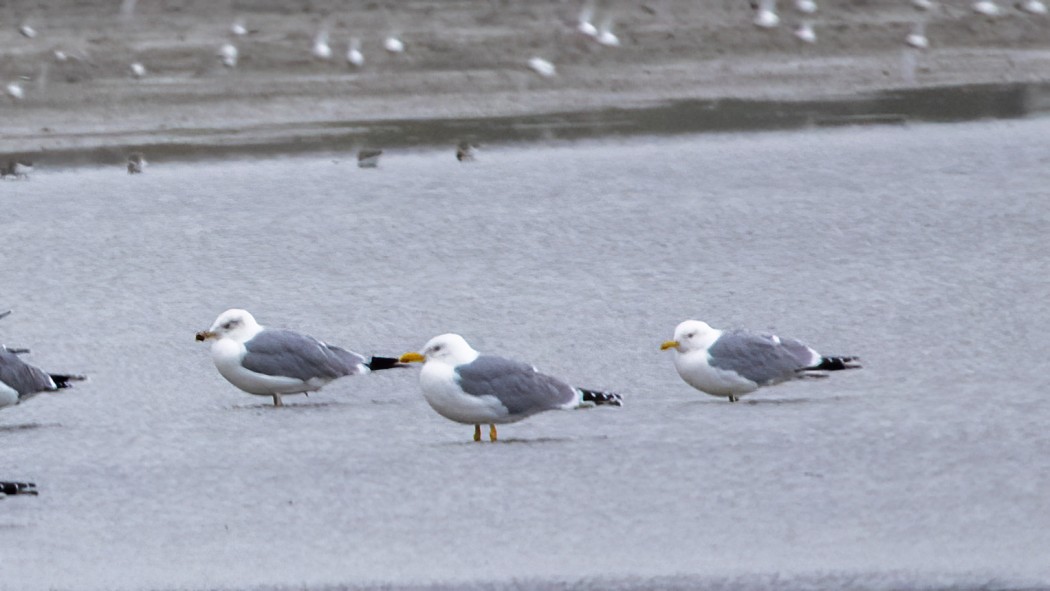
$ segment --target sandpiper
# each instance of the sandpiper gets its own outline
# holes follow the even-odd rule
[[[363,148],[357,153],[358,165],[359,168],[377,168],[380,156],[384,152],[380,149],[375,149]]]
[[[147,162],[142,154],[138,152],[136,152],[129,155],[127,163],[127,170],[128,174],[141,174],[147,165]]]
[[[20,179],[27,180],[30,174],[33,170],[33,161],[22,159],[11,159],[4,165],[0,166],[0,178],[11,176],[17,180]]]

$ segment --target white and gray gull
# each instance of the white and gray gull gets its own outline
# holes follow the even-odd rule
[[[220,314],[211,327],[196,334],[196,341],[213,341],[211,348],[212,358],[220,374],[238,388],[250,394],[271,396],[275,406],[282,406],[282,395],[303,394],[318,390],[330,382],[341,377],[368,373],[377,370],[400,366],[396,358],[372,357],[370,361],[358,354],[323,342],[312,337],[288,330],[267,328],[258,324],[249,312],[239,309],[231,309]]]
[[[23,361],[17,354],[29,352],[24,349],[15,349],[0,345],[0,408],[17,405],[29,399],[42,392],[48,392],[71,387],[70,382],[85,380],[83,375],[49,373]],[[10,311],[0,313],[0,318],[7,316]]]
[[[401,363],[424,362],[419,379],[424,398],[438,414],[453,421],[475,426],[474,441],[481,441],[481,424],[490,424],[489,437],[492,442],[497,440],[496,424],[516,422],[540,412],[551,410],[566,410],[598,405],[622,406],[622,397],[618,394],[575,387],[539,371],[529,364],[496,356],[481,354],[472,348],[461,335],[448,333],[432,338],[420,352],[407,352],[400,357]]]
[[[713,328],[703,321],[687,320],[676,326],[673,340],[662,342],[661,350],[673,349],[675,353],[674,363],[679,374],[686,383],[701,391],[714,396],[726,397],[732,402],[760,388],[796,379],[828,377],[826,372],[860,368],[857,356],[824,356],[800,341],[769,334],[759,334],[741,330],[722,330]]]

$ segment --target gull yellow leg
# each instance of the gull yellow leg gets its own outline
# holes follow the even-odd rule
[[[473,439],[475,442],[479,442],[481,439],[481,431],[480,424],[476,424]]]
[[[489,433],[490,441],[494,442],[497,441],[497,432],[495,424],[490,424],[490,429]]]

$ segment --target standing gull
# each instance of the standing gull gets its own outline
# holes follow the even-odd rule
[[[674,363],[679,374],[689,385],[710,395],[728,397],[731,402],[738,401],[739,397],[764,387],[795,379],[827,377],[827,371],[859,368],[858,358],[850,356],[826,357],[798,340],[767,334],[756,334],[741,330],[722,330],[713,328],[703,321],[687,320],[675,327],[674,340],[663,342],[661,350],[675,349]]]
[[[370,362],[360,355],[325,343],[312,337],[288,330],[266,328],[258,324],[249,312],[239,309],[232,309],[220,314],[210,329],[196,333],[196,341],[214,340],[211,346],[212,358],[220,374],[239,389],[254,395],[271,396],[275,406],[282,406],[282,395],[303,394],[318,390],[331,381],[341,377],[362,374],[398,366],[397,359],[373,356]]]
[[[399,358],[402,363],[424,362],[420,375],[420,385],[424,398],[437,413],[450,420],[475,426],[474,441],[481,440],[481,423],[490,424],[489,436],[491,441],[497,441],[496,424],[516,422],[542,411],[575,409],[584,406],[605,405],[622,406],[622,399],[619,394],[590,390],[571,386],[553,377],[541,373],[534,367],[528,364],[495,356],[482,355],[468,344],[462,336],[455,334],[444,334],[433,338],[425,345],[421,353],[413,352],[406,353]]]

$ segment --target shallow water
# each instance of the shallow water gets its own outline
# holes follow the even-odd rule
[[[41,496],[0,500],[3,588],[188,588],[346,585],[629,588],[682,588],[993,588],[1050,585],[1050,465],[1048,344],[1050,119],[1023,121],[675,137],[489,147],[471,166],[456,163],[450,151],[389,153],[377,170],[358,170],[349,154],[197,164],[155,162],[145,175],[129,178],[120,168],[41,171],[29,182],[0,182],[4,244],[0,304],[16,313],[0,322],[3,343],[32,347],[30,360],[54,371],[83,371],[91,381],[0,413],[0,477],[37,481]],[[444,331],[459,331],[479,350],[518,357],[583,386],[616,389],[627,396],[626,407],[541,415],[501,429],[500,444],[473,444],[470,429],[433,414],[418,393],[415,368],[341,380],[280,410],[222,380],[193,334],[234,306],[250,309],[263,324],[294,328],[365,353],[400,354]],[[680,381],[660,343],[686,317],[795,335],[829,354],[860,354],[865,369],[762,391],[735,405],[700,394]]]

